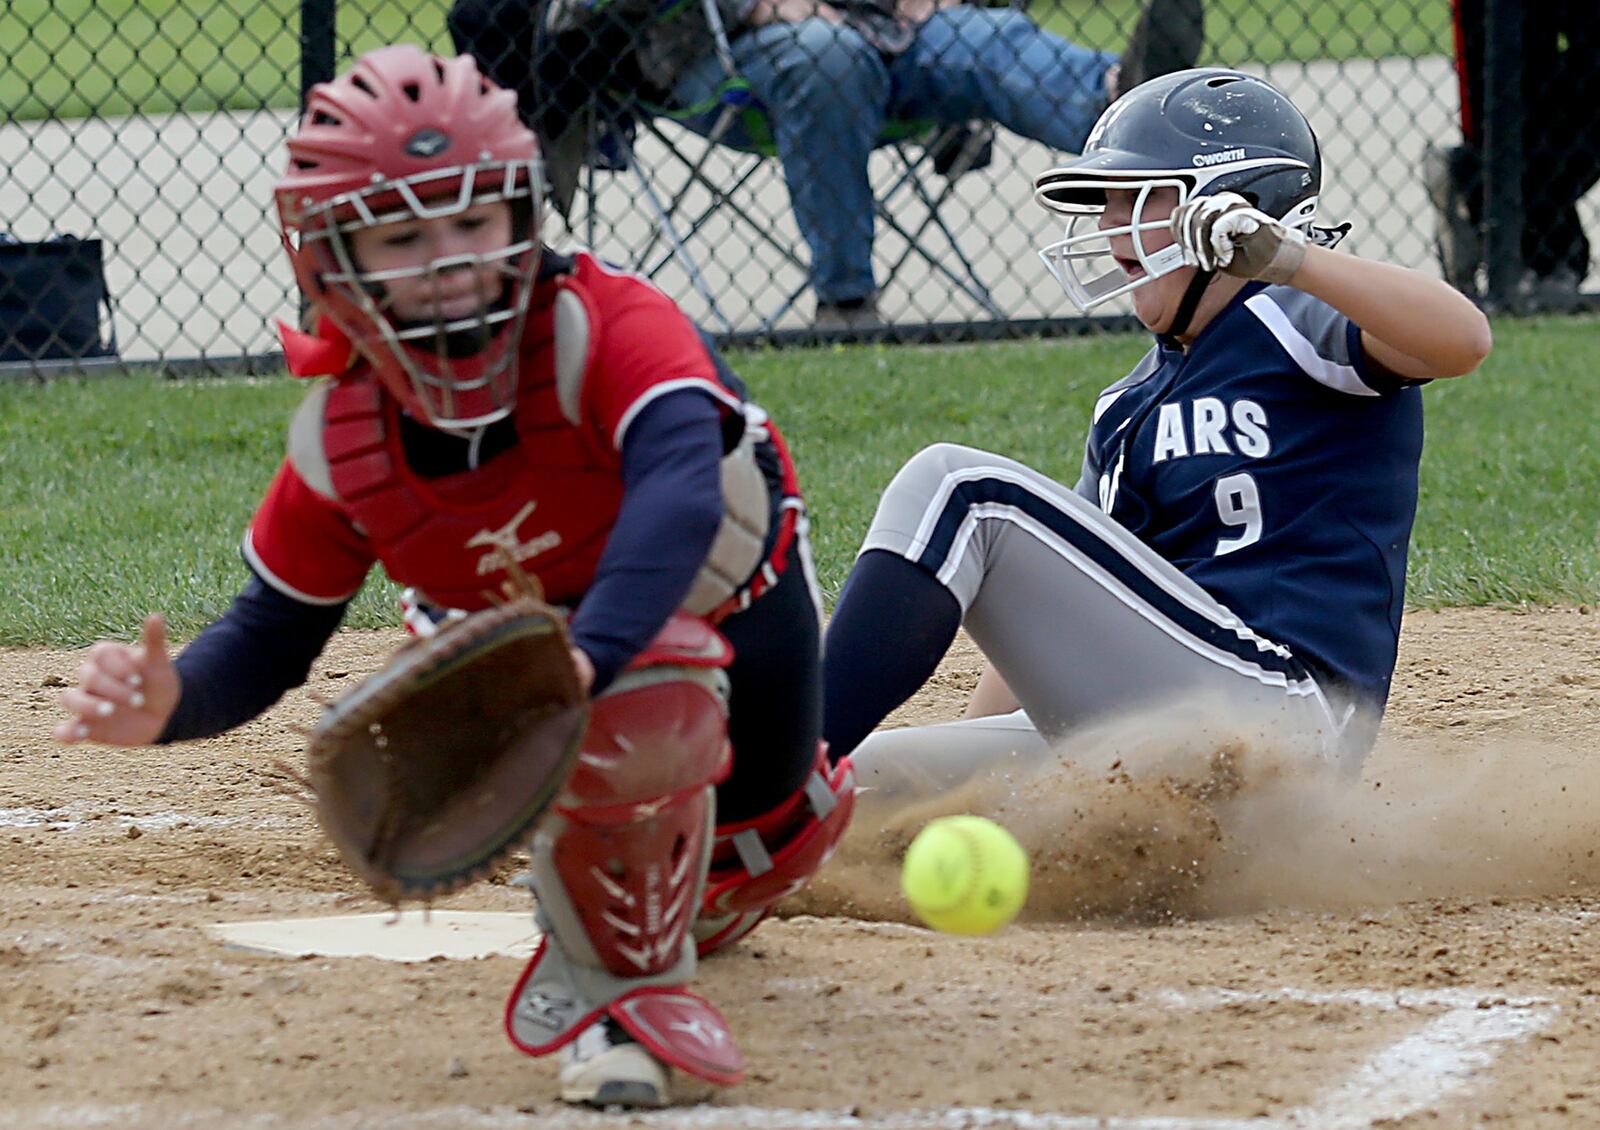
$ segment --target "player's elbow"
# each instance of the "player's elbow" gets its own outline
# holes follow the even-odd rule
[[[1488,318],[1481,310],[1475,312],[1476,316],[1466,344],[1470,357],[1469,362],[1462,371],[1463,374],[1473,371],[1487,359],[1493,348],[1493,334]]]
[[[1446,358],[1442,358],[1441,371],[1435,375],[1442,377],[1457,377],[1467,375],[1474,371],[1486,360],[1493,348],[1493,335],[1489,321],[1482,311],[1474,307],[1451,339],[1451,347]]]

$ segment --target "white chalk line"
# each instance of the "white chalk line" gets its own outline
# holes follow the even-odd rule
[[[25,807],[0,809],[0,828],[36,828],[69,832],[102,828],[111,831],[122,831],[134,826],[144,833],[178,829],[213,829],[248,825],[253,828],[298,826],[305,822],[287,817],[267,815],[236,816],[204,815],[170,811],[139,815],[103,813],[84,803],[75,803],[67,806],[52,808]]]
[[[1301,1118],[1302,1124],[1336,1128],[1369,1126],[1381,1120],[1396,1120],[1433,1108],[1455,1092],[1468,1087],[1491,1067],[1504,1044],[1530,1037],[1549,1025],[1559,1010],[1553,1005],[1534,1007],[1455,1008],[1418,1031],[1370,1057],[1345,1081],[1324,1094]]]
[[[1210,1010],[1236,1003],[1289,1003],[1313,1005],[1344,1004],[1376,1011],[1456,1009],[1525,1008],[1549,1004],[1548,998],[1533,996],[1508,996],[1502,993],[1465,988],[1421,989],[1402,988],[1389,990],[1353,989],[1318,991],[1282,987],[1270,990],[1203,989],[1186,991],[1157,990],[1147,996],[1165,1007]]]
[[[123,1130],[159,1125],[164,1130],[210,1130],[224,1124],[232,1130],[366,1130],[378,1124],[392,1130],[589,1130],[641,1127],[685,1128],[689,1130],[1055,1130],[1256,1130],[1274,1125],[1266,1120],[1248,1120],[1066,1116],[977,1108],[858,1117],[842,1110],[797,1110],[709,1106],[620,1114],[543,1105],[527,1112],[510,1108],[441,1107],[422,1112],[394,1106],[289,1118],[281,1113],[250,1115],[218,1109],[155,1114],[135,1105],[92,1105],[38,1107],[7,1122],[8,1130],[60,1130],[64,1128],[114,1127]]]
[[[1145,1115],[1085,1116],[974,1107],[862,1115],[846,1110],[800,1110],[710,1105],[617,1115],[543,1104],[536,1111],[458,1106],[421,1110],[391,1107],[292,1118],[300,1130],[359,1130],[377,1123],[396,1130],[460,1127],[464,1130],[523,1130],[532,1125],[559,1130],[592,1130],[624,1124],[670,1130],[1276,1130],[1344,1130],[1413,1115],[1433,1108],[1482,1079],[1506,1044],[1529,1038],[1551,1024],[1560,1009],[1546,997],[1510,997],[1473,989],[1305,991],[1287,987],[1271,991],[1209,990],[1149,994],[1168,1008],[1212,1009],[1236,1002],[1342,1004],[1381,1011],[1445,1010],[1416,1031],[1374,1053],[1312,1103],[1272,1117],[1228,1118]],[[150,1121],[139,1106],[82,1104],[10,1112],[16,1130],[112,1126],[125,1130],[144,1125],[185,1130],[225,1124],[247,1130],[285,1125],[281,1112],[241,1117],[237,1111],[191,1111]]]

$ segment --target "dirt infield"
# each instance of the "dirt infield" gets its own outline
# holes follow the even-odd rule
[[[0,1122],[4,1127],[540,1127],[591,1126],[955,1128],[1322,1126],[1600,1123],[1600,859],[1600,639],[1585,609],[1526,612],[1457,611],[1410,616],[1386,732],[1359,783],[1329,793],[1272,789],[1183,794],[1186,809],[1140,808],[1114,780],[1033,799],[1061,807],[1051,835],[1078,834],[1079,856],[1040,854],[1041,892],[1078,884],[993,939],[951,939],[905,925],[867,851],[859,877],[842,867],[802,905],[703,968],[701,988],[728,1013],[752,1066],[748,1080],[702,1107],[633,1119],[569,1112],[553,1102],[553,1063],[519,1057],[500,1033],[501,1002],[519,968],[509,957],[406,965],[362,959],[280,959],[223,949],[201,926],[250,918],[370,911],[272,763],[296,760],[317,710],[303,692],[231,737],[158,752],[58,748],[46,739],[56,697],[77,660],[61,653],[8,652],[0,685]],[[380,663],[394,637],[342,634],[313,676],[311,688],[328,697]],[[974,653],[960,648],[900,721],[953,718],[977,672]],[[451,899],[452,909],[523,910],[527,895],[498,881]],[[863,825],[852,842],[870,848],[874,828]]]

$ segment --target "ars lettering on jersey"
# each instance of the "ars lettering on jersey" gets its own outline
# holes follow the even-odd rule
[[[1271,451],[1266,410],[1258,402],[1244,397],[1227,403],[1216,397],[1198,397],[1191,402],[1165,403],[1158,408],[1152,457],[1152,463],[1204,455],[1241,455],[1252,458],[1265,458]]]

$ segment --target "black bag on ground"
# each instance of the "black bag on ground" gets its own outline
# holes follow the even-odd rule
[[[109,299],[104,273],[101,240],[59,237],[38,243],[0,242],[0,362],[63,360],[116,356],[115,334],[111,326]],[[102,309],[105,313],[106,336],[102,336]]]

